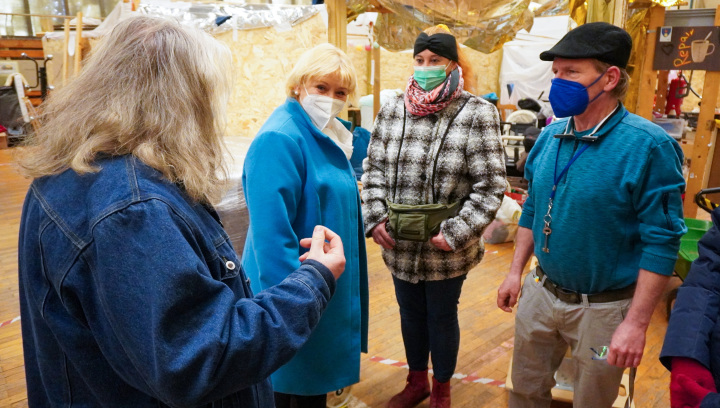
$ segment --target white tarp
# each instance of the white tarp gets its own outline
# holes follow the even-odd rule
[[[523,31],[519,32],[514,40],[504,44],[499,80],[500,84],[500,104],[508,104],[517,105],[517,101],[523,98],[537,99],[542,93],[542,99],[547,100],[553,75],[551,69],[552,63],[539,60],[539,54],[543,51],[548,50],[574,26],[574,22],[567,16],[553,16],[549,17],[536,17],[530,33]]]

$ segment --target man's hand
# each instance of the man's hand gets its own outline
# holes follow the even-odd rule
[[[621,367],[637,367],[642,359],[646,338],[646,331],[649,325],[652,314],[670,277],[666,275],[661,275],[641,268],[639,271],[636,289],[626,317],[614,332],[611,342],[607,360],[609,364]]]
[[[533,252],[534,242],[531,228],[519,227],[516,236],[515,250],[508,275],[498,290],[497,304],[499,308],[508,313],[512,313],[512,307],[516,305],[521,287],[522,274],[525,267]]]
[[[391,238],[386,229],[386,219],[374,227],[371,232],[374,242],[379,245],[383,248],[388,249],[392,249],[395,245],[395,241]]]
[[[512,313],[512,308],[516,305],[521,286],[521,274],[514,273],[510,273],[506,278],[498,289],[497,304],[499,308],[506,312]]]
[[[439,249],[440,249],[444,251],[452,251],[452,249],[448,244],[443,235],[441,231],[438,234],[431,237],[430,242],[433,245]]]
[[[307,259],[315,260],[321,263],[328,268],[337,280],[344,271],[346,260],[344,254],[343,245],[339,235],[324,226],[318,225],[314,229],[312,238],[305,238],[300,240],[300,246],[311,249],[299,257],[301,262]]]
[[[711,392],[716,392],[716,389],[713,377],[710,371],[697,361],[691,358],[677,357],[673,357],[672,362],[670,391],[671,397],[671,408],[699,407],[705,397]]]
[[[607,360],[609,364],[620,367],[635,367],[639,366],[643,355],[646,338],[646,326],[639,325],[635,324],[626,318],[617,328],[612,337]]]

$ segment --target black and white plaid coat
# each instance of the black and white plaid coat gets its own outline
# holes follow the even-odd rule
[[[494,218],[501,203],[506,184],[504,156],[500,138],[498,113],[493,104],[464,91],[457,99],[438,113],[420,117],[405,112],[403,94],[385,104],[379,112],[363,166],[362,208],[365,224],[365,234],[369,237],[373,228],[387,218],[386,198],[395,203],[415,205],[433,203],[432,182],[434,177],[435,203],[451,203],[460,200],[462,205],[458,215],[443,222],[441,231],[453,252],[442,251],[429,242],[421,243],[397,240],[394,249],[382,251],[383,259],[393,275],[400,279],[414,283],[423,280],[441,280],[463,275],[480,262],[484,254],[484,245],[481,238],[483,231]],[[438,155],[438,150],[445,128],[449,131]],[[462,107],[448,128],[448,121]],[[405,131],[403,137],[403,115],[407,115],[405,121]],[[402,145],[399,160],[398,149]]]

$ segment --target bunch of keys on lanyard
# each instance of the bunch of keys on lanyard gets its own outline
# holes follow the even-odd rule
[[[556,189],[557,185],[554,185],[553,188],[551,198],[549,199],[549,203],[547,212],[543,218],[544,223],[544,227],[542,231],[545,236],[543,252],[549,253],[548,243],[549,237],[552,232],[550,225],[552,221],[551,211],[552,209],[554,193]]]
[[[558,146],[554,171],[554,183],[550,195],[547,213],[543,216],[544,226],[541,232],[545,235],[544,244],[542,250],[545,254],[550,252],[548,246],[549,238],[552,232],[551,226],[552,218],[551,212],[558,185],[563,176],[565,175],[570,167],[577,159],[593,142],[597,141],[599,137],[594,135],[614,114],[620,110],[620,104],[618,107],[601,121],[589,135],[581,137],[580,140],[586,142],[572,157],[558,176],[557,171],[557,166],[559,158],[562,139],[568,138],[573,139],[577,139],[573,133],[567,133],[573,121],[569,119],[564,134],[554,135],[561,140]],[[627,115],[626,113],[623,117]]]
[[[557,168],[557,164],[559,157],[560,146],[558,144],[558,152],[556,158],[554,177],[554,184],[551,191],[549,200],[548,209],[543,219],[545,225],[542,231],[545,235],[544,246],[542,251],[546,253],[550,253],[548,245],[549,237],[553,230],[550,227],[552,219],[551,212],[558,184],[573,163],[591,144],[587,143],[578,150],[572,157],[568,163],[559,175],[556,174]]]

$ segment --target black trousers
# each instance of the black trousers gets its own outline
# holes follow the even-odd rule
[[[276,408],[326,408],[327,404],[327,394],[311,396],[305,396],[286,394],[275,392],[274,395]]]
[[[396,296],[400,308],[401,330],[409,369],[415,371],[427,370],[429,357],[432,359],[434,376],[439,382],[446,382],[450,380],[456,367],[460,341],[460,331],[458,319],[458,306],[461,290],[467,275],[462,275],[457,277],[435,281],[422,281],[413,284],[393,277]]]

